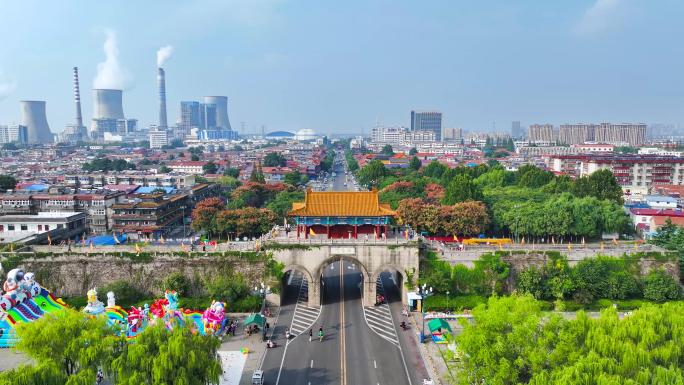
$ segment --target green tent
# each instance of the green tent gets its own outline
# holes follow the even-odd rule
[[[428,322],[428,327],[431,333],[441,328],[444,332],[445,329],[449,331],[449,332],[453,332],[446,320],[440,318],[436,318],[431,320]]]
[[[262,315],[258,313],[254,313],[247,317],[247,318],[244,322],[244,326],[246,327],[250,325],[255,324],[262,328],[265,324],[266,320]]]

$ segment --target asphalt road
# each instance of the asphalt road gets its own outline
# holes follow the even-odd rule
[[[420,385],[426,373],[410,331],[402,331],[398,326],[401,309],[400,290],[387,272],[380,276],[390,305],[381,324],[393,328],[398,339],[393,343],[381,337],[370,328],[362,304],[362,275],[353,262],[341,260],[333,262],[325,268],[322,276],[321,303],[320,315],[309,318],[314,337],[311,342],[307,332],[292,336],[289,341],[285,341],[285,331],[290,329],[294,319],[295,323],[303,318],[301,307],[303,290],[299,279],[287,279],[283,288],[281,309],[273,333],[273,340],[280,346],[268,350],[262,365],[265,383],[269,385],[283,385],[298,384],[309,385],[330,384],[353,385]],[[335,176],[326,188],[333,191],[354,191],[351,175],[346,179],[343,164],[334,166]],[[317,337],[319,326],[324,329],[324,341],[319,341]]]

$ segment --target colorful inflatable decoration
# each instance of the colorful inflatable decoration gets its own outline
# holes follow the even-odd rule
[[[105,307],[103,303],[99,301],[97,296],[98,294],[96,289],[92,289],[87,292],[87,302],[88,300],[87,306],[82,311],[92,316],[97,316],[101,315],[105,313]]]
[[[213,301],[209,308],[206,309],[202,316],[202,320],[204,327],[205,334],[209,335],[210,334],[219,335],[223,332],[227,319],[225,315],[225,311],[226,303],[217,301]]]
[[[14,328],[17,323],[29,322],[41,318],[45,313],[60,310],[66,307],[65,303],[60,299],[55,298],[50,292],[40,286],[35,280],[35,276],[32,272],[25,273],[22,269],[16,268],[11,270],[7,273],[7,277],[2,286],[2,294],[0,297],[0,347],[10,347],[15,345],[17,340]],[[0,265],[0,272],[2,268]]]

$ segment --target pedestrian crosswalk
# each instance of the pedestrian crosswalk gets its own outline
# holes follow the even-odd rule
[[[300,288],[290,329],[290,332],[296,336],[308,332],[318,318],[320,313],[320,307],[312,307],[308,306],[308,286],[309,282],[305,279],[303,279],[302,273],[296,272],[292,280],[291,285],[296,287],[298,284]]]
[[[364,315],[367,323],[371,330],[372,330],[382,338],[396,346],[399,347],[399,343],[389,306],[385,300],[385,303],[375,306],[370,306],[364,307]],[[377,279],[376,286],[377,294],[385,297],[384,287],[380,278]]]

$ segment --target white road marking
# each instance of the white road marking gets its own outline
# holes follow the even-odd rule
[[[377,364],[375,360],[373,361],[374,363],[374,368],[377,369]]]
[[[313,366],[313,362],[315,361],[311,360],[310,364],[310,368],[314,367]]]

